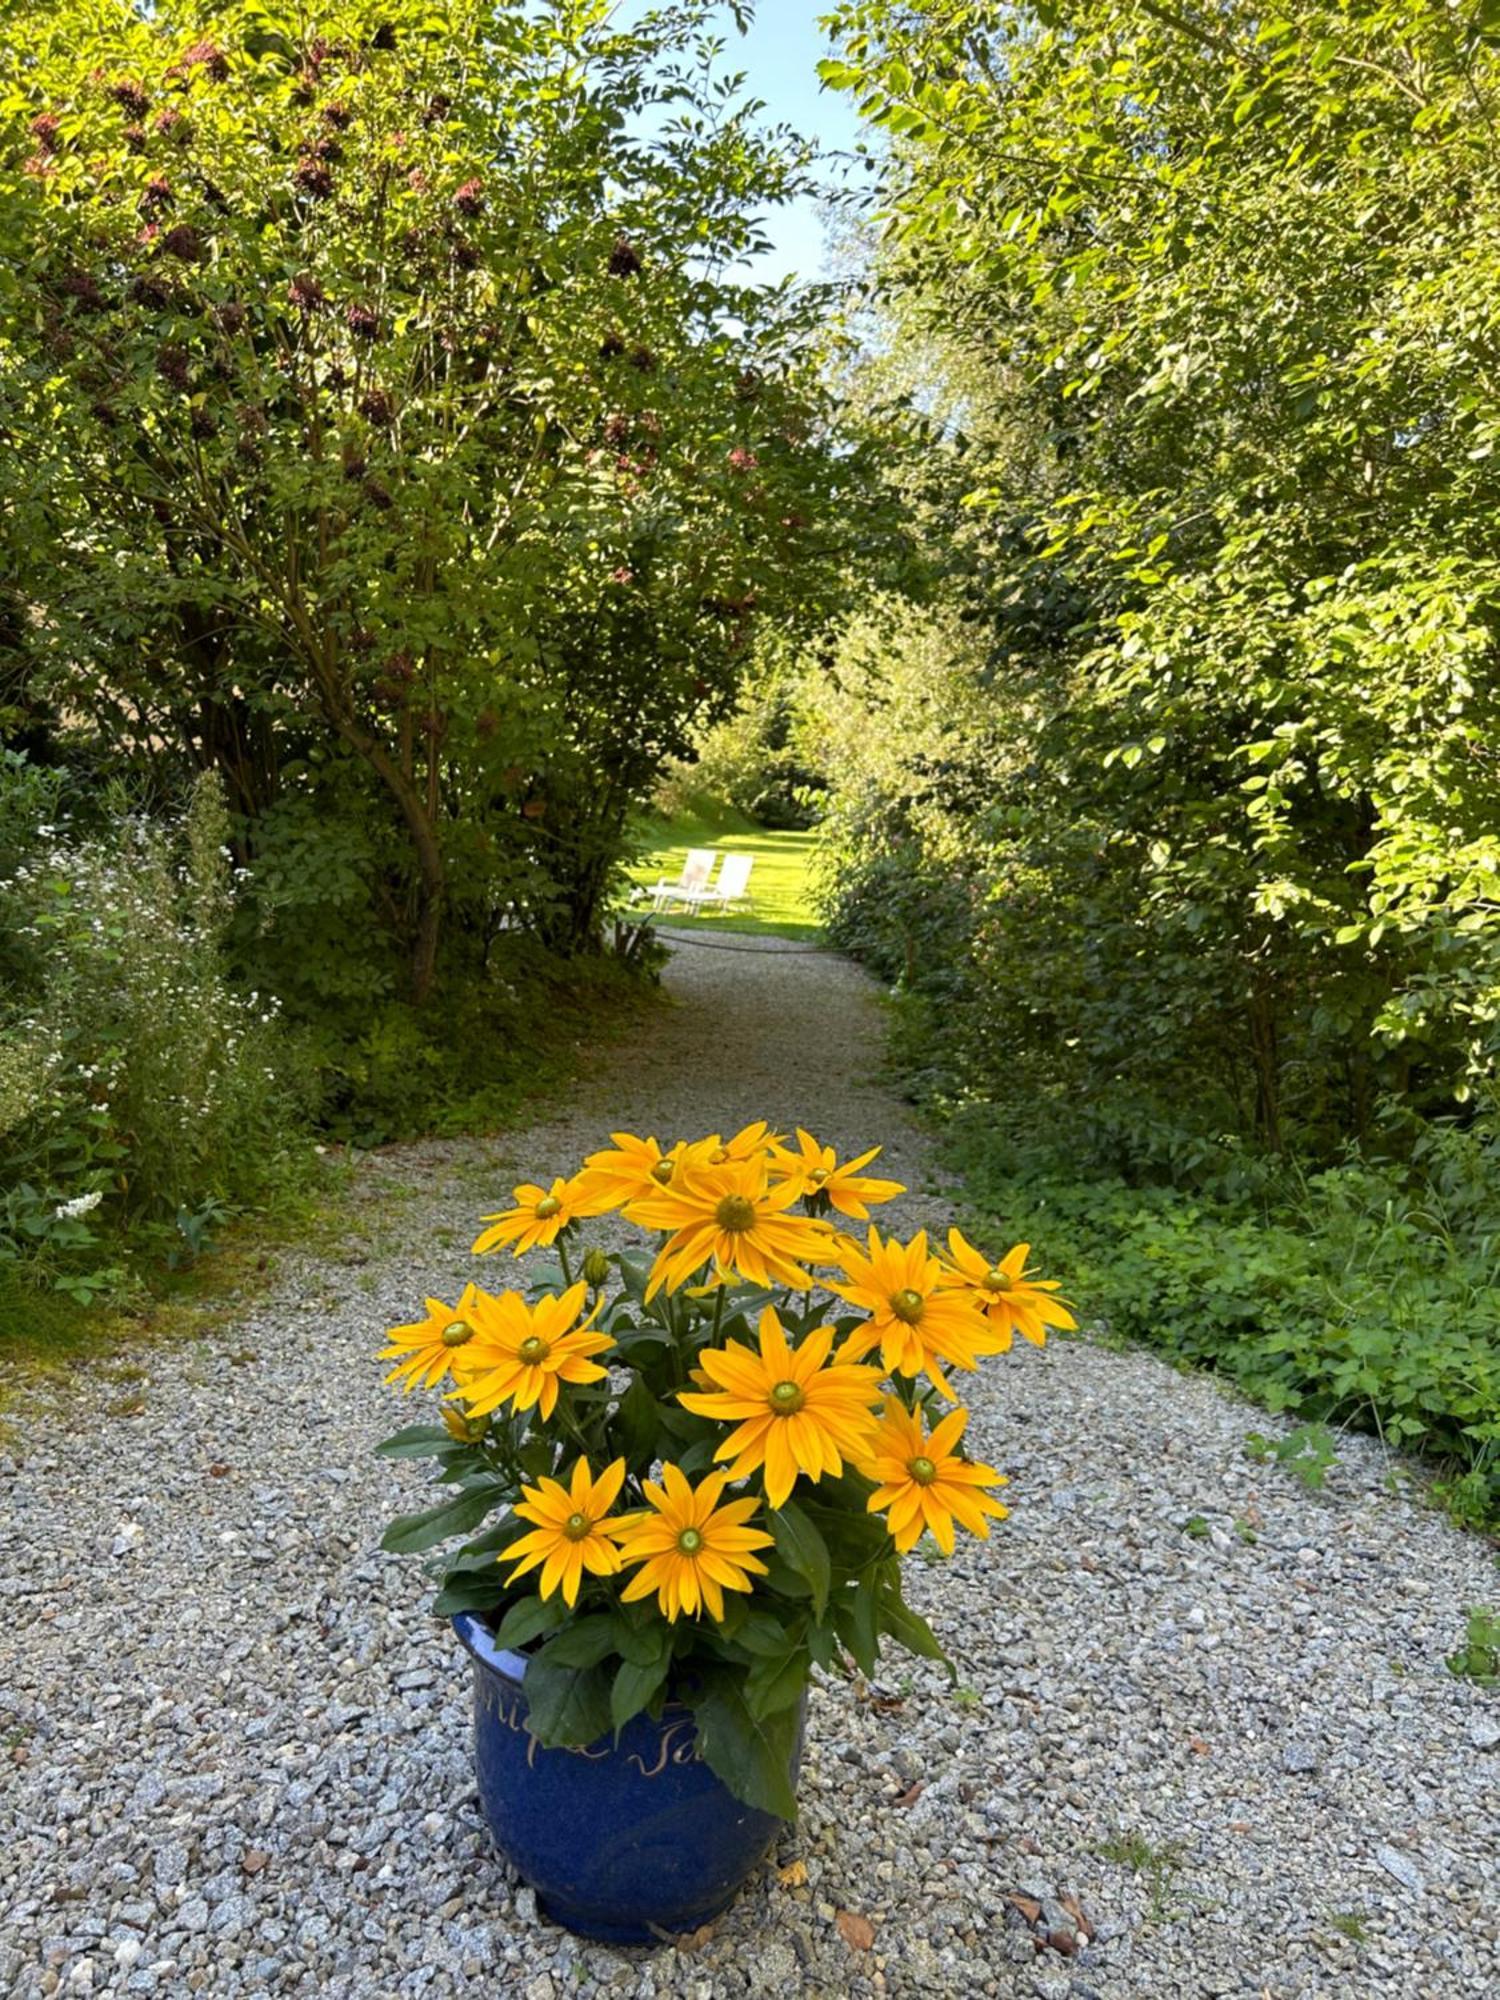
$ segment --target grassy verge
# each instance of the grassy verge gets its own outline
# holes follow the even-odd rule
[[[822,928],[811,902],[809,873],[816,836],[810,831],[774,831],[759,827],[728,806],[701,799],[692,810],[669,819],[643,820],[638,830],[639,859],[629,870],[632,880],[644,887],[679,877],[690,848],[714,848],[720,855],[749,854],[754,862],[749,887],[754,906],[752,913],[732,915],[673,913],[657,921],[714,933],[777,935],[816,943]]]
[[[90,1406],[118,1417],[145,1413],[144,1389],[156,1350],[200,1341],[223,1342],[227,1304],[237,1311],[274,1284],[284,1253],[294,1245],[335,1248],[345,1216],[350,1178],[343,1157],[329,1154],[302,1184],[282,1190],[267,1207],[228,1226],[202,1256],[175,1270],[160,1265],[142,1270],[128,1300],[80,1306],[63,1294],[31,1283],[15,1265],[0,1266],[0,1444],[8,1436],[11,1418],[26,1404],[68,1405],[81,1382],[86,1382]]]

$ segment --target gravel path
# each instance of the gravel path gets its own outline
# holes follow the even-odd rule
[[[144,1351],[143,1414],[99,1415],[115,1391],[81,1384],[74,1421],[41,1414],[0,1473],[0,1992],[333,1996],[870,1994],[1167,2000],[1204,1995],[1430,1998],[1500,1993],[1500,1703],[1444,1671],[1468,1604],[1500,1600],[1491,1552],[1396,1491],[1376,1446],[1354,1440],[1322,1495],[1244,1457],[1246,1431],[1273,1425],[1208,1382],[1080,1341],[991,1364],[975,1397],[974,1445],[1012,1475],[1012,1521],[947,1564],[913,1562],[910,1588],[959,1662],[961,1689],[898,1656],[873,1690],[829,1683],[814,1696],[801,1823],[735,1909],[689,1948],[625,1954],[583,1944],[543,1923],[488,1846],[469,1775],[467,1675],[454,1647],[423,1615],[419,1567],[374,1547],[421,1474],[369,1457],[394,1415],[371,1357],[379,1331],[459,1280],[476,1214],[504,1194],[515,1170],[564,1171],[613,1124],[675,1136],[764,1116],[807,1124],[841,1148],[884,1138],[888,1163],[913,1186],[903,1224],[942,1215],[920,1131],[877,1079],[880,1015],[862,975],[840,960],[786,951],[687,947],[667,973],[673,1005],[600,1068],[565,1111],[501,1142],[404,1148],[367,1162],[344,1257],[296,1263],[211,1344]]]

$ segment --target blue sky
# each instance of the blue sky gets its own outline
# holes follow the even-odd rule
[[[728,25],[726,61],[746,72],[749,92],[766,101],[768,120],[788,122],[804,135],[817,138],[825,149],[847,149],[854,144],[859,125],[849,96],[822,89],[815,65],[829,50],[817,23],[819,0],[757,0],[755,26],[742,38]],[[824,265],[824,222],[815,202],[806,199],[767,217],[767,232],[776,247],[761,263],[766,275],[774,278],[790,272],[807,279],[819,277]]]
[[[823,0],[756,0],[754,27],[743,37],[736,33],[728,7],[721,8],[726,45],[724,61],[728,70],[744,70],[748,94],[765,101],[765,120],[770,123],[787,122],[803,135],[819,140],[825,150],[848,149],[854,143],[859,126],[851,98],[822,89],[815,66],[829,50],[816,22]],[[765,216],[765,230],[775,247],[755,266],[759,274],[774,280],[787,273],[814,280],[824,271],[824,225],[819,205],[809,198]],[[643,11],[646,0],[627,0],[627,11]]]

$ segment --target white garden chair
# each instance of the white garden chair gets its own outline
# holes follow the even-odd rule
[[[692,899],[694,909],[700,913],[706,909],[728,912],[738,906],[748,909],[754,909],[748,886],[753,866],[753,856],[733,854],[725,857],[720,868],[718,881],[696,893]]]
[[[691,908],[695,908],[699,898],[708,890],[709,882],[717,856],[717,850],[692,849],[687,853],[680,878],[674,884],[661,877],[650,892],[653,912],[660,913],[670,908],[673,903],[682,903]]]

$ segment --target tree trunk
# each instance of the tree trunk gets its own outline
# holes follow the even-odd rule
[[[446,878],[435,814],[429,811],[421,791],[380,739],[347,714],[334,718],[343,739],[370,765],[396,801],[411,838],[418,869],[418,911],[410,967],[411,999],[420,1007],[430,996],[434,982],[446,896]]]
[[[1279,1096],[1279,1055],[1275,995],[1269,985],[1257,985],[1250,995],[1249,1016],[1250,1039],[1256,1086],[1256,1128],[1261,1141],[1272,1153],[1282,1150]]]

